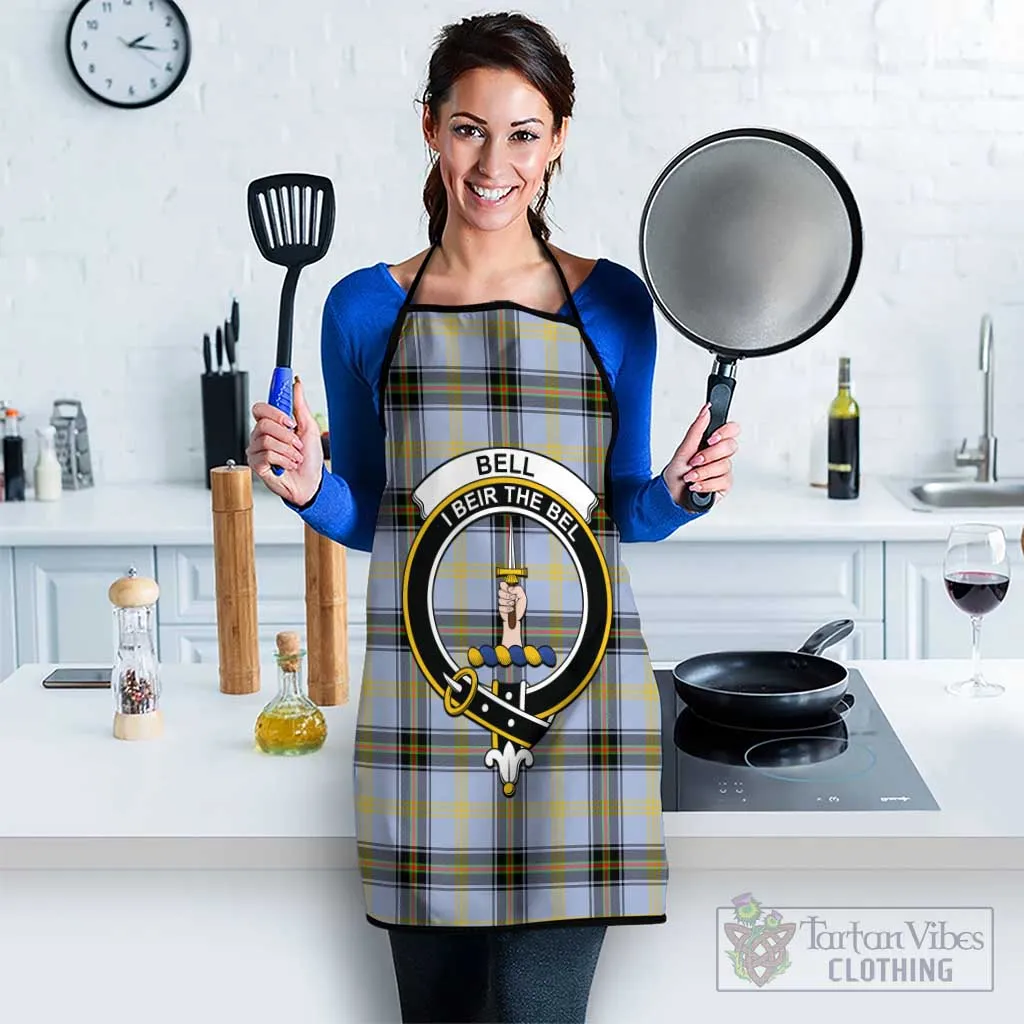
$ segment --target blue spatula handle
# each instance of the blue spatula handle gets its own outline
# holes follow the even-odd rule
[[[268,399],[269,404],[283,412],[290,418],[293,414],[293,377],[291,367],[276,367],[273,372]],[[278,476],[282,475],[284,471],[283,467],[275,465],[271,468],[274,475]]]

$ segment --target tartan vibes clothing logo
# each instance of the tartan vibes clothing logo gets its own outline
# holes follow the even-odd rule
[[[736,976],[761,988],[786,971],[791,965],[788,947],[797,930],[795,922],[784,923],[778,910],[765,911],[751,893],[747,892],[733,898],[735,920],[724,924],[723,929],[733,948],[726,952]]]
[[[718,991],[738,991],[770,988],[776,991],[993,991],[993,908],[973,906],[789,906],[786,911],[768,909],[749,891],[732,898],[732,905],[716,908],[720,960],[718,966]]]
[[[567,467],[539,453],[525,449],[488,447],[470,451],[444,462],[422,480],[412,493],[422,522],[412,544],[403,572],[402,605],[405,629],[415,660],[449,715],[474,722],[490,742],[481,755],[481,766],[497,771],[503,795],[513,797],[521,770],[533,764],[533,750],[558,714],[583,693],[605,656],[612,620],[611,581],[603,552],[589,525],[599,499],[586,483]],[[435,593],[444,580],[445,554],[469,531],[502,554],[492,569],[495,631],[453,654],[442,639]],[[539,643],[526,642],[531,615],[530,567],[516,549],[516,527],[555,540],[562,559],[548,574],[556,580],[568,564],[582,595],[576,636],[538,637]],[[551,580],[544,581],[544,566],[534,566],[536,620],[545,622],[544,595],[551,593]],[[502,672],[513,679],[496,678]]]

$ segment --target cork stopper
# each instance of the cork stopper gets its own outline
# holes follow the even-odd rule
[[[114,607],[143,607],[155,604],[159,596],[159,586],[153,578],[138,576],[134,568],[130,568],[127,575],[116,580],[112,583],[108,591],[108,598]]]
[[[223,512],[246,511],[253,508],[252,470],[246,465],[239,466],[229,459],[226,465],[211,468],[210,472],[212,507],[212,512]]]
[[[276,641],[278,653],[278,661],[284,671],[297,672],[302,653],[301,646],[301,639],[298,633],[293,631],[283,631],[276,634]]]

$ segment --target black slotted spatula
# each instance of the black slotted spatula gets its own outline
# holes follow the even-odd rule
[[[332,238],[335,215],[335,198],[332,182],[324,176],[302,173],[285,173],[261,177],[248,185],[247,203],[250,226],[260,252],[268,262],[287,268],[280,299],[276,363],[270,387],[268,403],[292,417],[293,406],[291,359],[294,301],[298,278],[303,268],[322,259],[327,252]],[[283,468],[274,465],[274,475],[281,475]]]

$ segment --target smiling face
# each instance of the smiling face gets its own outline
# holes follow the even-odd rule
[[[424,111],[423,130],[429,145],[439,154],[439,170],[447,192],[449,225],[455,216],[476,230],[501,230],[527,214],[528,207],[543,184],[545,170],[562,152],[569,120],[564,117],[558,134],[554,134],[553,114],[543,94],[514,71],[480,68],[462,74],[455,82],[445,102],[440,107],[436,124],[427,107]]]

